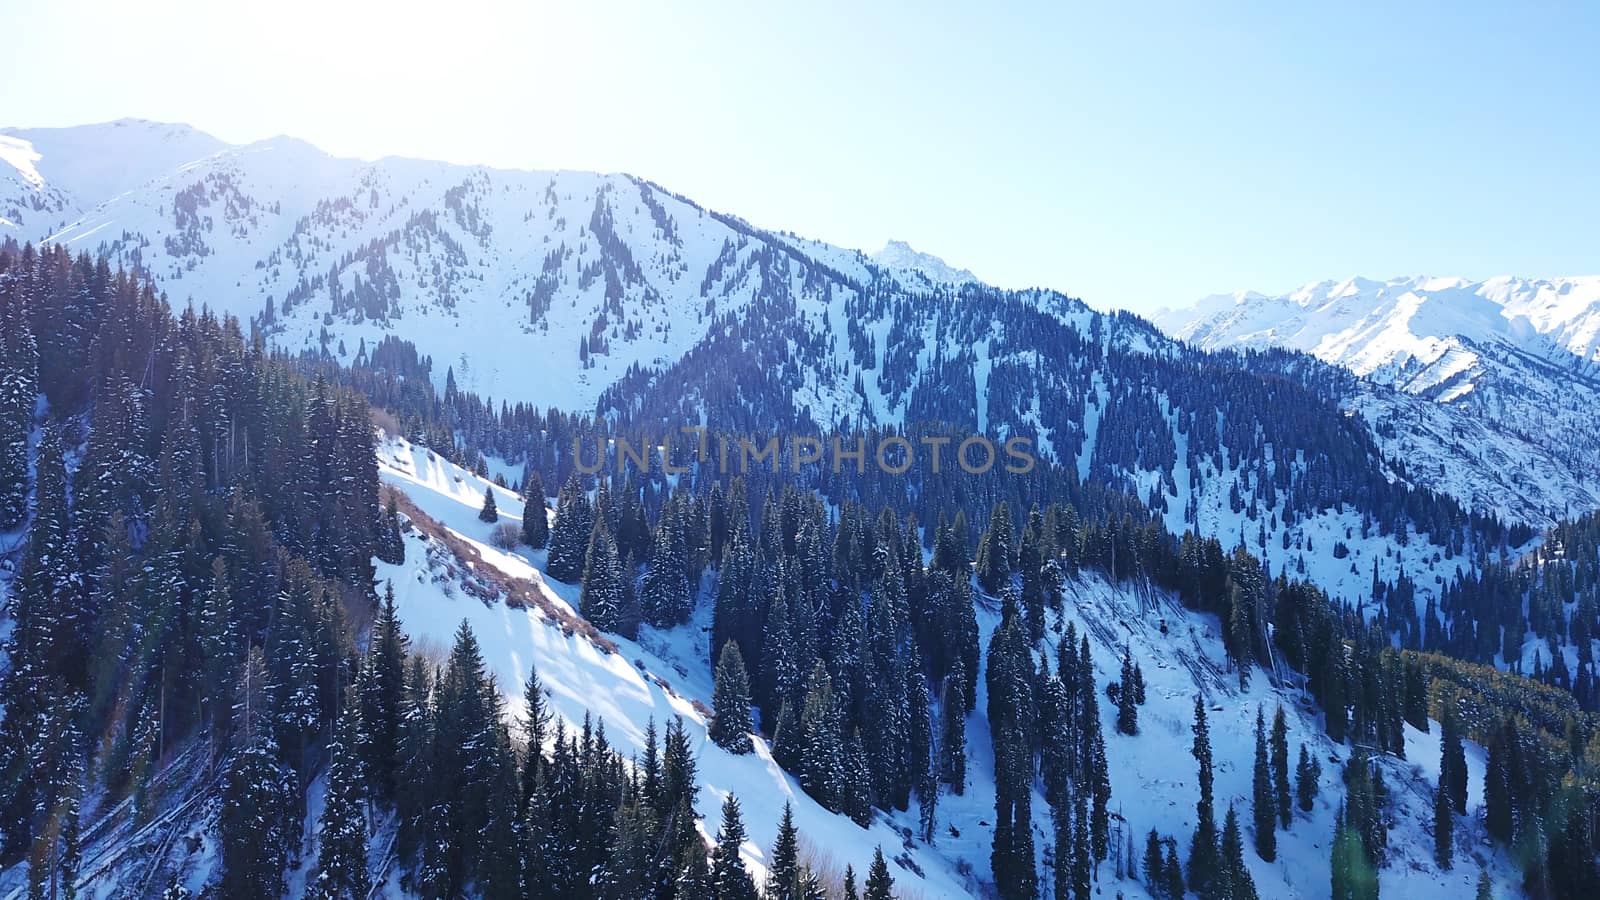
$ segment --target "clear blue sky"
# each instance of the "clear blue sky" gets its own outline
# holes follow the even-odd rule
[[[1590,3],[1028,4],[997,12],[970,3],[500,2],[427,3],[286,0],[237,11],[214,0],[148,4],[53,0],[0,10],[10,40],[0,62],[0,125],[66,125],[130,116],[188,122],[234,142],[292,133],[335,153],[372,157],[395,154],[515,167],[628,170],[753,222],[871,251],[893,236],[1005,286],[1048,285],[1106,306],[1149,310],[1240,287],[1282,292],[1306,281],[1357,274],[1562,275],[1600,273],[1600,6]]]

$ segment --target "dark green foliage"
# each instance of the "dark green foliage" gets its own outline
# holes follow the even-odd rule
[[[1032,898],[1037,892],[1037,875],[1034,863],[1031,809],[1034,728],[1033,671],[1027,637],[1014,596],[1007,591],[1002,623],[991,638],[986,675],[988,690],[988,715],[994,751],[996,823],[991,865],[1002,898]]]
[[[279,765],[269,735],[263,729],[246,736],[246,746],[227,766],[218,831],[222,867],[221,890],[227,896],[248,899],[275,900],[282,892],[284,866],[292,845],[289,830],[292,786],[289,775]]]
[[[1448,870],[1453,866],[1453,842],[1454,825],[1451,802],[1442,779],[1435,793],[1433,822],[1435,859],[1440,868]]]
[[[1290,779],[1287,723],[1285,712],[1281,704],[1276,708],[1272,726],[1270,739],[1272,780],[1276,797],[1276,802],[1280,824],[1284,828],[1288,828],[1292,818],[1293,805],[1291,797],[1292,786]]]
[[[1466,810],[1467,788],[1467,774],[1459,713],[1453,693],[1447,693],[1440,698],[1442,718],[1441,727],[1441,786],[1457,814],[1464,814]]]
[[[1298,807],[1305,812],[1311,812],[1320,787],[1321,764],[1309,752],[1306,745],[1301,743],[1295,779],[1295,791]]]
[[[576,583],[584,573],[594,519],[588,496],[575,475],[562,488],[558,501],[556,517],[549,536],[549,552],[546,570],[550,578],[569,583]]]
[[[1118,714],[1117,719],[1117,731],[1127,735],[1134,735],[1138,733],[1137,711],[1138,695],[1135,689],[1135,670],[1131,657],[1131,648],[1125,648],[1117,697]]]
[[[758,893],[753,880],[740,857],[740,847],[747,838],[737,798],[730,793],[722,806],[721,815],[722,823],[718,831],[716,847],[712,854],[710,877],[711,894],[714,900],[758,900]]]
[[[744,754],[752,751],[749,682],[742,656],[735,642],[729,641],[723,648],[716,670],[713,700],[713,718],[708,731],[709,738],[720,747],[734,754]]]
[[[1011,518],[1008,506],[1003,502],[996,505],[990,515],[989,525],[980,541],[975,565],[978,581],[985,591],[997,596],[1012,574],[1011,560],[1013,535]]]
[[[1191,751],[1198,763],[1200,796],[1197,806],[1197,824],[1191,843],[1187,872],[1189,885],[1192,890],[1203,895],[1211,890],[1213,881],[1218,877],[1221,868],[1218,859],[1218,836],[1214,814],[1213,786],[1214,778],[1208,724],[1203,699],[1197,694],[1194,702],[1193,743]]]
[[[478,514],[478,519],[483,522],[492,523],[498,521],[498,515],[497,504],[494,495],[494,489],[491,485],[485,488],[483,504]]]
[[[894,881],[889,871],[881,846],[875,848],[874,857],[870,867],[862,900],[893,900],[893,894],[892,890]]]
[[[371,883],[367,867],[366,793],[361,762],[356,752],[360,728],[358,707],[350,702],[340,717],[337,736],[327,749],[331,759],[328,771],[325,804],[317,827],[318,839],[317,875],[314,882],[308,885],[308,894],[323,900],[364,900]]]
[[[1220,900],[1257,900],[1258,895],[1244,858],[1243,841],[1236,811],[1230,803],[1226,817],[1220,845],[1218,873],[1210,895]]]
[[[1359,829],[1347,820],[1345,808],[1341,806],[1336,821],[1331,853],[1331,864],[1332,900],[1377,900],[1379,894],[1377,873],[1368,856]]]
[[[1252,788],[1252,802],[1255,850],[1262,859],[1270,862],[1276,858],[1276,832],[1278,813],[1277,799],[1268,758],[1268,745],[1264,729],[1264,721],[1262,713],[1258,707],[1255,729],[1255,743]]]
[[[1156,830],[1153,828],[1148,832],[1143,862],[1145,884],[1149,886],[1152,893],[1159,897],[1165,895],[1164,872],[1164,865],[1162,853],[1162,843]]]
[[[799,900],[802,896],[802,872],[799,860],[798,831],[794,823],[792,805],[786,802],[768,867],[765,889],[765,900]]]
[[[521,542],[536,550],[545,548],[550,538],[550,528],[543,482],[538,472],[530,467],[522,492],[525,500],[520,536]]]
[[[588,547],[582,579],[579,603],[579,612],[597,628],[606,631],[618,632],[623,620],[625,593],[624,579],[628,577],[618,556],[614,540],[601,521],[595,528]],[[637,635],[623,635],[631,638]]]

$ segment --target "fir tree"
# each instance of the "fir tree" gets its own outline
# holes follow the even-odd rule
[[[1153,828],[1148,832],[1143,863],[1146,884],[1150,887],[1151,893],[1157,897],[1168,896],[1164,875],[1164,862],[1162,854],[1162,843],[1156,830]]]
[[[988,687],[988,715],[994,748],[996,821],[991,866],[1002,898],[1032,898],[1037,892],[1037,874],[1035,869],[1031,810],[1034,728],[1033,669],[1029,647],[1013,590],[1005,590],[1001,624],[991,637],[986,675]]]
[[[758,895],[756,887],[740,856],[740,848],[747,838],[742,820],[740,806],[736,797],[730,793],[722,806],[721,813],[722,824],[719,829],[716,847],[712,854],[710,880],[712,895],[716,900],[757,900]]]
[[[621,620],[624,599],[623,572],[614,541],[602,522],[596,525],[588,550],[581,585],[579,604],[581,614],[596,627],[604,631],[616,632]]]
[[[752,751],[749,682],[743,659],[737,644],[730,640],[724,646],[716,669],[713,699],[713,718],[707,736],[721,748],[735,754],[744,754]]]
[[[794,822],[792,804],[786,802],[768,867],[765,891],[765,900],[800,900],[802,886],[802,873],[799,861],[798,832]]]
[[[530,465],[523,489],[525,503],[521,526],[520,541],[534,549],[544,549],[549,539],[549,524],[543,483],[537,470],[533,469]]]
[[[379,526],[377,535],[376,554],[381,561],[394,565],[403,564],[405,555],[403,535],[400,526],[398,509],[393,490],[388,492],[384,510],[383,519]]]
[[[1291,796],[1292,786],[1290,780],[1286,713],[1280,703],[1276,708],[1272,726],[1270,739],[1272,779],[1276,795],[1279,819],[1282,827],[1287,829],[1290,825],[1293,806]]]
[[[318,825],[318,876],[307,892],[322,900],[364,900],[371,884],[366,857],[365,785],[356,748],[360,728],[358,706],[348,702],[341,716],[336,737],[327,749],[331,759],[328,771],[325,804]]]
[[[1441,760],[1440,769],[1443,788],[1454,810],[1458,815],[1466,812],[1467,786],[1467,774],[1457,697],[1447,692],[1441,699],[1442,714],[1441,731]]]
[[[1219,859],[1219,871],[1213,889],[1213,895],[1221,900],[1257,900],[1258,895],[1244,858],[1241,830],[1235,808],[1230,804],[1222,834]]]
[[[1206,713],[1202,698],[1197,694],[1194,704],[1194,713],[1192,754],[1198,762],[1200,795],[1197,807],[1197,823],[1191,845],[1188,866],[1189,886],[1197,893],[1204,895],[1209,891],[1219,869],[1217,857],[1218,837],[1214,815],[1212,757]]]
[[[362,738],[358,747],[375,793],[381,798],[393,797],[397,786],[401,722],[404,714],[405,675],[408,641],[398,615],[392,584],[386,584],[383,601],[371,629],[368,650],[359,687],[360,721]]]
[[[38,394],[38,349],[32,331],[26,302],[22,296],[13,296],[10,303],[0,306],[0,531],[9,531],[22,522],[27,514],[28,482],[28,440]]]
[[[586,556],[594,523],[592,510],[586,491],[585,493],[575,474],[562,489],[558,502],[556,518],[550,530],[547,573],[551,578],[568,583],[576,583],[584,571]]]
[[[953,663],[951,671],[944,680],[940,706],[941,737],[938,748],[939,762],[938,768],[940,781],[950,786],[952,793],[958,796],[964,794],[967,761],[966,752],[965,713],[962,696],[963,665],[958,657]]]
[[[1138,734],[1137,713],[1137,701],[1134,686],[1134,667],[1131,657],[1131,648],[1125,647],[1121,671],[1121,680],[1117,696],[1118,715],[1117,720],[1117,731],[1127,735],[1134,735]]]
[[[1182,900],[1184,895],[1185,877],[1178,855],[1177,844],[1174,839],[1168,838],[1165,842],[1165,858],[1163,883],[1166,889],[1167,896],[1176,900]]]
[[[1276,858],[1276,824],[1278,816],[1277,796],[1274,789],[1268,757],[1268,746],[1262,712],[1259,707],[1255,727],[1255,747],[1252,788],[1252,802],[1255,850],[1262,859],[1270,862]]]
[[[530,801],[539,787],[543,767],[547,730],[551,716],[548,704],[536,667],[530,663],[529,676],[524,688],[524,732],[527,748],[521,774],[521,795],[524,805]],[[653,755],[656,749],[655,729],[653,718],[647,728],[647,751]]]
[[[218,829],[222,866],[221,891],[230,898],[273,900],[282,894],[284,868],[290,848],[285,830],[289,813],[291,786],[289,776],[277,765],[276,750],[266,729],[257,729],[253,735],[247,735],[248,746],[227,766]]]
[[[1071,864],[1072,872],[1073,893],[1075,900],[1089,900],[1092,890],[1091,880],[1093,872],[1092,853],[1092,838],[1089,823],[1088,805],[1084,793],[1080,791],[1076,797],[1072,847],[1073,851]]]
[[[1453,819],[1451,802],[1442,776],[1435,794],[1433,823],[1435,859],[1441,869],[1449,870],[1452,866],[1453,858]]]
[[[477,518],[482,522],[491,523],[498,521],[498,512],[492,486],[486,486],[483,503]]]
[[[1011,562],[1012,525],[1008,505],[1003,501],[996,504],[991,513],[989,526],[980,541],[975,567],[980,585],[991,595],[997,595],[1009,580],[1012,571]]]
[[[870,867],[862,900],[893,900],[893,894],[892,890],[894,882],[889,872],[886,861],[880,845],[875,848],[874,857]]]
[[[1311,812],[1314,807],[1314,802],[1319,790],[1319,782],[1321,771],[1320,763],[1310,754],[1306,745],[1301,742],[1295,780],[1295,792],[1299,808],[1305,812]]]

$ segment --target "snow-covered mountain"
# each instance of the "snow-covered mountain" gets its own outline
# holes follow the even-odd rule
[[[916,250],[904,241],[890,239],[885,247],[872,256],[873,261],[892,270],[920,272],[935,284],[959,285],[970,282],[977,283],[981,280],[968,270],[955,268],[939,257]]]
[[[1171,336],[1207,350],[1279,347],[1301,351],[1354,372],[1369,384],[1438,403],[1434,410],[1407,403],[1388,390],[1368,390],[1351,397],[1348,405],[1363,415],[1392,456],[1440,468],[1438,476],[1418,476],[1482,508],[1496,508],[1508,516],[1539,521],[1568,509],[1575,512],[1600,506],[1600,422],[1594,415],[1600,399],[1600,276],[1543,280],[1502,277],[1475,282],[1457,278],[1416,277],[1377,281],[1359,278],[1310,284],[1289,294],[1269,296],[1249,291],[1206,297],[1191,308],[1161,311],[1153,321]]]
[[[321,350],[348,364],[384,337],[402,337],[434,360],[433,377],[486,397],[603,414],[622,422],[709,421],[736,429],[906,423],[935,419],[994,434],[1029,434],[1044,454],[1149,497],[1158,487],[1172,526],[1235,528],[1219,506],[1261,492],[1255,449],[1221,443],[1214,422],[1243,442],[1301,449],[1307,471],[1317,455],[1369,458],[1372,471],[1449,492],[1471,508],[1544,523],[1571,504],[1600,505],[1600,489],[1570,473],[1564,457],[1589,445],[1582,429],[1542,450],[1505,428],[1455,447],[1468,423],[1437,428],[1427,440],[1383,423],[1431,415],[1428,403],[1389,389],[1361,403],[1368,435],[1338,421],[1290,434],[1271,421],[1285,406],[1242,357],[1193,354],[1136,316],[1099,314],[1072,297],[1049,291],[999,291],[897,241],[876,256],[757,228],[631,175],[501,170],[406,159],[342,160],[287,136],[232,146],[184,126],[125,120],[84,128],[1,131],[0,229],[19,240],[61,242],[151,275],[178,306],[189,300],[236,314],[288,351]],[[1272,529],[1243,529],[1270,543],[1291,526],[1267,509]],[[1307,396],[1290,406],[1354,405],[1364,398]],[[1499,465],[1490,451],[1501,447],[1527,465]],[[1517,296],[1533,315],[1560,305]],[[1327,379],[1307,375],[1298,390],[1314,394]],[[1245,393],[1222,386],[1233,377],[1255,385]],[[1101,421],[1110,422],[1117,440],[1099,440]],[[1332,451],[1329,429],[1350,447]]]

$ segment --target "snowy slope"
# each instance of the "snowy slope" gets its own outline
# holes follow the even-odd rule
[[[407,562],[400,566],[380,565],[379,578],[393,583],[401,616],[415,643],[447,651],[457,625],[466,619],[479,637],[488,669],[496,676],[513,710],[518,709],[529,665],[536,665],[554,711],[576,727],[587,711],[604,720],[607,736],[625,757],[642,747],[647,720],[653,717],[659,730],[673,716],[682,717],[694,742],[701,788],[699,808],[708,842],[717,831],[721,801],[730,791],[739,797],[750,836],[744,858],[759,873],[772,844],[784,801],[792,801],[802,837],[865,873],[879,844],[888,857],[908,855],[922,871],[922,877],[904,868],[894,872],[900,886],[932,898],[967,896],[969,882],[944,858],[924,847],[903,848],[904,839],[881,820],[865,832],[845,818],[823,810],[772,760],[766,743],[758,739],[755,754],[731,756],[706,739],[706,717],[695,704],[710,704],[709,682],[703,675],[687,688],[676,685],[673,664],[632,642],[609,635],[618,649],[610,653],[537,610],[486,602],[458,590],[443,551],[414,532],[406,537]],[[513,577],[527,580],[552,603],[569,610],[577,606],[577,587],[546,581],[529,560],[487,548],[489,526],[476,518],[487,483],[401,440],[390,440],[379,449],[380,474],[439,523],[479,547],[487,563]],[[496,489],[502,521],[520,522],[524,503],[513,493]]]
[[[977,710],[966,722],[970,780],[964,796],[941,795],[936,839],[931,846],[900,837],[917,829],[916,809],[876,822],[868,833],[816,806],[771,760],[763,741],[754,756],[730,757],[704,739],[705,720],[693,702],[709,703],[711,684],[703,647],[704,607],[692,623],[665,633],[647,629],[639,644],[614,638],[619,652],[608,655],[540,614],[456,593],[440,567],[437,549],[411,534],[403,567],[383,567],[379,578],[392,579],[407,628],[413,636],[444,650],[462,617],[472,623],[491,667],[514,706],[530,661],[536,663],[557,711],[577,723],[586,709],[606,718],[607,733],[625,754],[641,744],[645,718],[682,715],[698,741],[705,831],[715,833],[716,801],[728,790],[739,794],[752,835],[746,862],[760,866],[784,800],[793,800],[802,834],[860,872],[880,842],[887,856],[910,859],[926,876],[896,867],[897,888],[929,898],[966,896],[981,888],[962,872],[987,882],[994,810],[991,749],[981,677]],[[1193,828],[1197,772],[1188,752],[1194,695],[1207,697],[1216,759],[1219,815],[1233,801],[1248,822],[1254,716],[1259,705],[1269,717],[1280,702],[1289,714],[1291,749],[1304,740],[1324,763],[1323,791],[1313,814],[1298,813],[1290,830],[1279,835],[1279,861],[1268,864],[1247,853],[1262,897],[1321,897],[1327,894],[1337,766],[1349,751],[1322,738],[1319,717],[1295,692],[1274,688],[1260,671],[1244,693],[1226,666],[1217,620],[1187,611],[1164,592],[1087,575],[1069,583],[1066,617],[1052,622],[1043,650],[1058,640],[1067,620],[1090,639],[1098,686],[1116,678],[1124,645],[1141,664],[1148,686],[1139,737],[1116,734],[1114,705],[1102,700],[1101,711],[1111,769],[1113,822],[1132,831],[1139,854],[1149,828],[1177,836],[1184,847]],[[1437,781],[1438,736],[1407,730],[1408,761],[1385,760],[1386,777],[1397,787],[1391,863],[1381,873],[1385,895],[1448,899],[1470,891],[1478,871],[1465,857],[1488,845],[1475,818],[1481,797],[1482,750],[1469,744],[1469,774],[1474,807],[1458,826],[1461,849],[1454,872],[1440,872],[1432,861],[1432,784]],[[544,580],[537,568],[541,553],[508,556],[486,548],[489,527],[475,518],[487,483],[400,440],[388,440],[379,449],[382,478],[455,533],[479,546],[489,564],[534,583],[551,601],[569,609],[576,605],[576,588]],[[1033,802],[1041,879],[1048,884],[1051,835],[1048,807],[1041,794]],[[1098,867],[1101,891],[1133,898],[1147,896],[1138,880],[1115,881],[1111,860]],[[998,604],[980,594],[978,614],[983,649],[999,622]],[[523,504],[514,494],[496,488],[503,521],[519,521]],[[1510,877],[1510,863],[1498,855],[1482,858],[1502,881]]]

